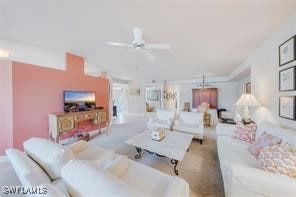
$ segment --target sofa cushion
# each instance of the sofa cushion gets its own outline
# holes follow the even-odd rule
[[[124,197],[143,196],[136,189],[130,186],[116,177],[112,175],[108,172],[98,168],[89,161],[81,160],[72,160],[65,165],[62,169],[62,176],[68,190],[71,196],[86,196],[84,197],[93,196],[120,196]]]
[[[120,177],[124,175],[124,174],[127,170],[129,165],[129,161],[127,157],[128,156],[118,156],[117,158],[110,162],[106,165],[105,170],[109,171],[109,172],[115,176],[120,178]]]
[[[102,148],[98,146],[89,146],[88,148],[82,151],[75,155],[75,159],[80,160],[85,160],[92,161],[96,166],[100,168],[104,168],[106,164],[107,164],[115,159],[116,155],[113,151]]]
[[[286,143],[280,143],[282,144],[272,145],[274,146],[269,146],[263,149],[262,150],[259,155],[259,159],[261,163],[262,167],[265,171],[272,172],[274,173],[287,175],[293,178],[296,178],[296,151],[292,149],[290,145]]]
[[[40,166],[36,163],[27,155],[23,152],[20,151],[16,149],[7,149],[5,152],[17,175],[19,179],[24,187],[30,187],[45,183],[50,183],[51,181],[47,174],[44,171]]]
[[[292,197],[296,196],[296,179],[284,175],[271,173],[258,168],[253,168],[248,166],[238,165],[230,165],[227,177],[229,188],[230,193],[225,196],[238,197],[242,197],[240,196],[247,197]]]
[[[29,196],[33,197],[41,197],[39,196],[46,197],[69,197],[69,195],[65,195],[63,192],[59,190],[59,188],[54,185],[49,183],[47,183],[43,184],[38,185],[38,187],[43,188],[45,189],[43,190],[42,191],[41,189],[40,194],[35,194]]]
[[[247,142],[252,143],[255,141],[255,137],[256,129],[257,128],[256,124],[249,124],[245,125],[241,123],[237,123],[235,127],[234,135],[233,137],[237,139],[242,140]]]
[[[64,182],[61,178],[59,179],[57,179],[51,182],[51,184],[61,191],[66,197],[70,197],[70,195],[67,190]]]
[[[180,177],[174,177],[168,187],[165,192],[164,197],[180,196],[188,196],[185,194],[189,194],[189,185],[184,180],[179,178]],[[184,186],[185,184],[185,188]]]
[[[216,127],[216,135],[219,136],[227,136],[232,137],[234,135],[235,129],[235,125],[231,124],[218,123]]]
[[[232,138],[227,136],[219,136],[217,139],[217,145],[220,162],[221,167],[223,168],[226,166],[230,164],[235,164],[252,167],[259,168],[260,164],[258,160],[247,150],[250,144],[250,143]]]
[[[180,120],[185,123],[196,125],[203,124],[203,113],[189,112],[180,112]]]
[[[174,178],[171,176],[141,163],[133,161],[134,160],[129,160],[129,167],[127,171],[121,178],[121,180],[125,182],[131,186],[138,189],[142,193],[146,196],[160,197],[165,195],[168,191],[167,190],[170,185],[173,181]],[[178,195],[181,196],[189,196],[189,193],[186,193],[188,185],[184,180],[184,182],[180,181],[181,182],[176,182],[175,186],[179,185],[177,186],[181,189],[180,190],[176,188],[176,190],[181,191],[183,191],[182,195]]]
[[[181,122],[179,124],[174,126],[174,130],[186,132],[191,133],[203,133],[203,129],[201,127],[200,129],[198,125],[188,124]]]
[[[172,111],[161,110],[157,111],[157,119],[162,120],[168,120],[172,119],[171,120],[175,118],[175,112],[173,111]]]
[[[266,132],[274,136],[276,136],[282,139],[282,141],[286,142],[292,146],[294,148],[296,148],[296,134],[295,130],[289,129],[285,129],[277,126],[268,122],[264,121],[259,124],[258,123],[258,128],[256,134],[256,139],[259,138],[262,133]]]
[[[260,136],[260,137],[256,139],[255,143],[249,146],[248,150],[257,158],[258,158],[260,151],[264,148],[271,145],[275,145],[280,143],[281,141],[281,139],[275,136],[269,134],[265,132]]]
[[[165,128],[170,129],[171,125],[171,122],[168,120],[161,120],[157,119],[155,120],[154,120],[150,122],[147,123],[147,127],[150,129],[161,128]]]
[[[75,142],[67,146],[72,152],[74,155],[75,155],[88,148],[88,145],[86,141],[84,140],[80,140],[77,142]]]
[[[23,144],[25,152],[39,164],[47,173],[51,178],[52,179],[60,178],[61,176],[61,168],[70,160],[74,158],[74,155],[70,149],[59,144],[57,144],[52,141],[42,138],[37,138],[33,137],[28,140],[26,140]]]
[[[265,132],[270,134],[274,136],[279,136],[280,134],[281,131],[282,133],[282,128],[279,127],[271,123],[264,121],[258,124],[258,128],[256,134],[256,139],[257,139]]]

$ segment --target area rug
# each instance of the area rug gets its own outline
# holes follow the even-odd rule
[[[190,184],[190,196],[205,197],[205,196],[212,197],[224,197],[223,183],[219,165],[218,155],[217,154],[215,130],[214,128],[206,128],[204,133],[205,137],[202,145],[200,145],[198,141],[193,141],[189,148],[189,152],[185,156],[184,160],[178,164],[177,168],[179,171],[179,176],[185,179]],[[111,125],[108,134],[103,133],[93,138],[90,142],[91,145],[98,145],[108,149],[114,150],[117,154],[127,155],[129,158],[137,161],[171,175],[174,175],[173,167],[168,158],[162,158],[145,152],[141,159],[137,160],[133,157],[137,154],[135,148],[125,143],[125,141],[141,132],[145,131],[146,127],[146,119],[141,120],[137,119],[137,121],[123,124],[117,124]]]

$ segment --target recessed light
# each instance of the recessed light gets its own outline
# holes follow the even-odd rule
[[[0,58],[7,58],[10,54],[10,52],[6,50],[0,49]]]

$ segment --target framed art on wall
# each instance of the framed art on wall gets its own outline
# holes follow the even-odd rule
[[[170,99],[172,100],[176,99],[177,95],[177,92],[171,92],[170,95]]]
[[[160,92],[161,94],[160,90],[148,90],[147,93],[147,100],[150,101],[159,101],[160,99]]]
[[[169,100],[169,95],[167,91],[164,91],[163,98],[167,100]]]
[[[295,120],[295,105],[296,97],[294,96],[281,96],[279,99],[279,115],[280,117],[288,119]]]
[[[279,71],[279,91],[291,91],[296,89],[296,79],[295,81],[296,73],[296,66],[292,67]]]
[[[136,96],[140,96],[140,92],[141,92],[140,88],[131,88],[130,91],[130,95]]]
[[[296,58],[296,36],[294,36],[279,46],[279,66],[282,66],[295,60]]]

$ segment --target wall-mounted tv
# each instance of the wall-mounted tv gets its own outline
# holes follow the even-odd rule
[[[67,112],[74,112],[92,110],[90,109],[95,109],[96,105],[96,96],[95,92],[76,91],[64,91],[64,111]]]

